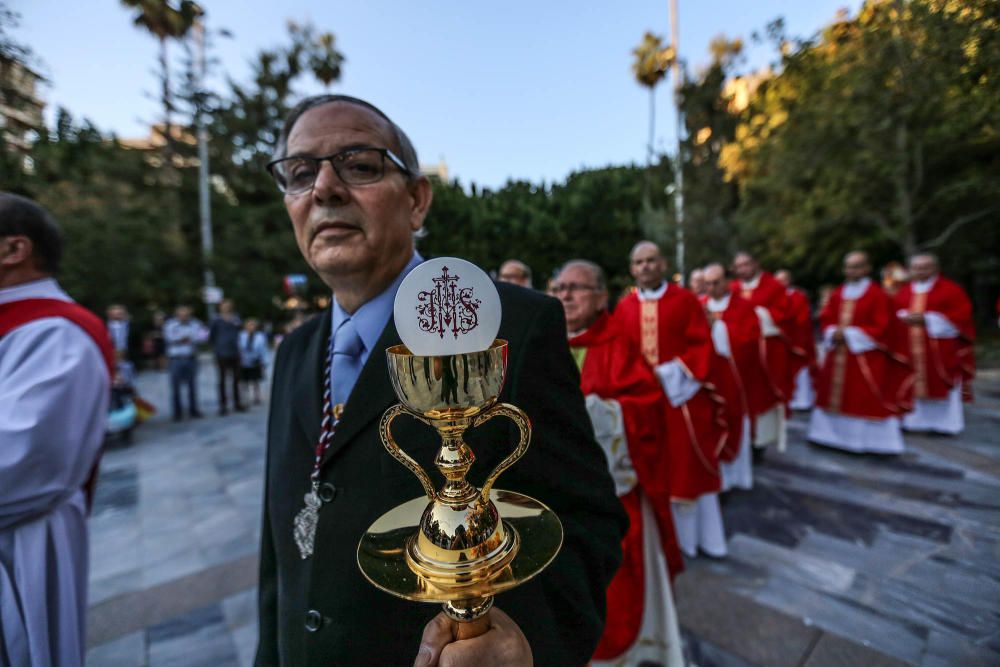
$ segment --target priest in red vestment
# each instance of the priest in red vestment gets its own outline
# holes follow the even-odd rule
[[[652,367],[668,399],[666,418],[670,459],[670,490],[676,530],[682,551],[694,557],[699,549],[720,558],[727,552],[718,498],[721,482],[718,458],[726,436],[723,400],[709,383],[713,351],[708,323],[698,299],[689,291],[665,281],[667,262],[653,242],[643,241],[633,247],[629,268],[638,285],[616,307],[614,314],[620,328],[639,348],[648,364]]]
[[[814,338],[811,308],[808,297],[804,290],[792,285],[792,276],[789,270],[782,269],[775,274],[775,278],[785,286],[789,304],[790,322],[789,338],[792,348],[793,388],[788,407],[793,410],[808,410],[812,408],[815,401],[813,378],[817,371],[816,356],[816,344]]]
[[[672,599],[669,572],[676,575],[684,566],[676,542],[669,504],[669,463],[664,420],[666,400],[654,375],[631,340],[621,334],[606,310],[608,295],[603,271],[595,264],[581,259],[568,262],[558,275],[553,289],[564,305],[570,349],[580,369],[582,390],[598,442],[605,451],[618,494],[630,518],[630,528],[623,541],[623,563],[608,589],[606,626],[592,664],[650,664],[683,665],[677,618]]]
[[[812,442],[855,452],[898,454],[905,450],[899,420],[902,409],[895,390],[893,364],[905,363],[891,352],[891,335],[895,325],[891,301],[879,285],[870,279],[871,264],[864,252],[851,252],[845,256],[843,269],[846,282],[834,290],[820,315],[824,355],[817,382],[818,399],[811,416],[807,438]]]
[[[903,418],[903,428],[908,430],[931,431],[948,434],[958,434],[964,429],[963,401],[972,402],[972,382],[975,372],[974,349],[975,331],[970,300],[960,285],[940,275],[937,257],[928,253],[912,256],[909,265],[911,282],[901,288],[894,298],[899,319],[908,327],[908,344],[904,346],[914,370],[913,396],[914,400],[913,412]]]
[[[723,266],[716,263],[705,267],[703,273],[706,289],[706,313],[711,323],[711,332],[715,353],[713,380],[725,400],[728,428],[726,444],[720,455],[720,467],[723,491],[738,487],[747,490],[752,488],[751,426],[748,391],[760,389],[764,383],[758,353],[761,335],[758,318],[752,306],[730,290]]]
[[[757,313],[763,338],[760,347],[761,366],[765,369],[768,385],[764,391],[750,393],[750,407],[754,421],[754,441],[755,453],[762,452],[770,444],[776,444],[779,451],[784,451],[787,441],[786,437],[785,408],[791,394],[793,377],[792,373],[791,350],[787,333],[791,322],[790,308],[785,288],[770,273],[763,271],[753,256],[744,251],[734,255],[733,270],[737,278],[732,282],[731,289],[752,305]]]

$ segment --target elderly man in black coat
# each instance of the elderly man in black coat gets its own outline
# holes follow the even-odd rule
[[[602,631],[606,587],[621,560],[620,541],[627,526],[601,451],[595,442],[579,388],[578,375],[566,344],[563,310],[556,300],[515,286],[498,285],[504,314],[499,336],[509,341],[508,376],[501,398],[526,410],[535,430],[526,456],[500,478],[499,486],[538,498],[558,513],[565,531],[563,549],[549,568],[525,585],[498,596],[486,634],[457,641],[454,624],[433,605],[408,602],[377,590],[360,574],[356,559],[357,543],[371,523],[389,509],[423,494],[416,477],[387,454],[378,436],[379,416],[396,401],[388,376],[384,349],[401,342],[391,317],[396,289],[406,273],[421,261],[413,245],[432,201],[431,184],[420,175],[416,154],[406,134],[376,107],[354,97],[327,95],[305,100],[288,115],[271,170],[281,190],[303,257],[335,294],[330,308],[290,334],[277,351],[270,416],[260,575],[260,629],[256,665],[540,665],[584,665],[589,659]],[[516,442],[512,426],[493,420],[466,434],[478,458],[469,479],[478,485]],[[435,432],[417,421],[403,419],[393,429],[399,443],[427,470],[440,442]],[[319,502],[313,552],[305,558],[293,534],[293,524],[312,488]],[[343,416],[332,429],[324,409],[343,402]]]

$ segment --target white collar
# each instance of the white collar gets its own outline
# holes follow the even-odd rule
[[[752,290],[757,288],[761,279],[762,273],[758,273],[752,280],[748,281],[740,281],[741,288],[745,290]]]
[[[640,288],[637,289],[637,293],[640,300],[647,301],[659,300],[665,293],[669,287],[669,283],[665,281],[657,288],[652,290]]]
[[[922,281],[914,281],[912,284],[912,291],[916,293],[925,293],[931,290],[936,282],[938,275],[936,274],[929,279]]]
[[[45,298],[66,301],[73,301],[59,286],[55,278],[45,278],[9,287],[0,289],[0,304],[27,299]]]
[[[709,311],[714,312],[722,312],[728,309],[731,297],[731,294],[727,294],[720,299],[710,298],[707,303]]]
[[[842,291],[842,297],[847,300],[855,300],[861,297],[867,290],[871,282],[870,278],[867,277],[854,281],[845,282]]]

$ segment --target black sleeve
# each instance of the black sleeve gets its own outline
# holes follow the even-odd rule
[[[580,389],[579,373],[567,346],[565,318],[561,304],[547,297],[531,304],[534,315],[529,322],[521,350],[511,350],[510,401],[527,412],[533,423],[532,442],[526,455],[498,480],[497,487],[521,491],[547,504],[557,513],[564,529],[563,546],[555,561],[532,582],[498,597],[496,605],[512,616],[531,643],[535,665],[587,665],[604,629],[606,589],[622,560],[621,542],[629,523],[615,492],[604,455],[596,441]]]
[[[278,642],[278,586],[276,554],[272,538],[268,507],[270,466],[269,461],[271,451],[268,447],[268,461],[265,467],[258,586],[258,644],[254,663],[255,667],[275,667],[279,665]],[[272,398],[277,397],[286,355],[284,346],[279,346],[276,356]],[[271,400],[271,410],[273,414],[277,400]],[[273,420],[269,418],[269,430]]]

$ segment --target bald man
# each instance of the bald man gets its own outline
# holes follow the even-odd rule
[[[855,452],[898,454],[904,451],[899,416],[903,410],[901,395],[895,390],[900,384],[893,379],[899,377],[893,366],[902,362],[890,351],[894,324],[891,302],[880,286],[868,278],[872,267],[866,253],[854,251],[845,256],[843,266],[845,283],[834,290],[820,315],[824,355],[817,384],[817,402],[811,416],[807,438],[811,442]]]
[[[509,259],[502,264],[499,270],[498,277],[499,281],[513,284],[528,288],[532,288],[532,273],[530,267],[520,260],[514,259]]]
[[[974,343],[976,334],[973,321],[971,301],[960,285],[940,275],[938,258],[931,253],[921,253],[910,258],[909,269],[912,281],[900,289],[894,300],[897,315],[907,327],[909,339],[904,351],[915,370],[913,412],[903,418],[903,427],[908,430],[929,431],[952,435],[960,433],[964,428],[963,401],[972,402],[972,380],[975,374]]]
[[[763,271],[756,259],[748,252],[739,252],[733,258],[733,271],[737,278],[731,283],[731,289],[753,305],[758,316],[763,337],[762,360],[767,373],[768,384],[766,390],[750,395],[750,406],[754,421],[754,446],[756,455],[762,455],[769,445],[776,445],[779,451],[784,451],[787,442],[785,408],[792,391],[791,353],[788,335],[790,320],[790,308],[785,288],[769,272]]]
[[[753,485],[751,447],[752,428],[749,397],[751,393],[765,391],[766,380],[759,356],[761,336],[758,318],[752,306],[738,295],[732,293],[723,266],[716,263],[705,267],[703,274],[706,291],[705,309],[711,324],[711,331],[715,354],[713,381],[725,400],[728,428],[725,444],[720,453],[720,470],[722,477],[722,490],[727,491],[732,488],[751,489]]]
[[[634,246],[630,255],[630,271],[637,284],[617,305],[614,315],[622,331],[638,345],[645,359],[654,370],[669,401],[666,414],[671,461],[671,492],[675,526],[682,551],[693,558],[699,549],[712,556],[723,557],[727,552],[718,498],[721,482],[718,459],[720,444],[725,436],[723,402],[713,390],[709,380],[714,352],[708,322],[699,301],[690,291],[666,281],[667,262],[657,244],[643,240]]]

